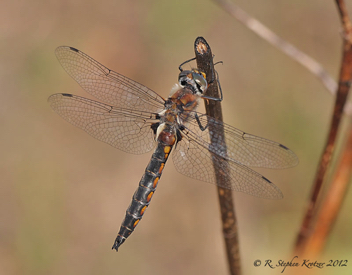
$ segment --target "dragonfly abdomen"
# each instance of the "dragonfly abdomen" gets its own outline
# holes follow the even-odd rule
[[[139,185],[132,198],[132,202],[131,203],[126,211],[125,219],[122,223],[117,237],[112,248],[118,251],[119,246],[125,241],[134,230],[137,225],[141,219],[145,211],[148,206],[155,191],[159,180],[166,162],[174,144],[169,145],[164,142],[159,141],[157,146],[148,165],[142,178],[139,183]]]

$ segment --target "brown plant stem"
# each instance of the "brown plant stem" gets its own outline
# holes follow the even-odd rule
[[[296,242],[295,253],[304,253],[307,247],[307,239],[312,234],[313,222],[317,214],[317,210],[316,208],[317,202],[325,176],[331,160],[340,123],[350,87],[352,78],[352,46],[350,37],[352,32],[351,26],[343,0],[336,0],[337,5],[340,12],[341,20],[345,31],[343,47],[343,55],[340,72],[339,81],[335,104],[326,146],[319,163],[311,193],[310,200]]]
[[[342,151],[342,156],[335,173],[332,183],[327,192],[327,195],[323,202],[312,233],[308,239],[305,254],[310,256],[312,258],[316,258],[324,246],[328,236],[335,222],[337,216],[339,212],[348,188],[348,184],[352,175],[352,128],[350,124],[348,139]]]
[[[238,231],[236,216],[234,210],[234,206],[232,192],[231,190],[217,186],[223,229],[223,235],[226,247],[227,256],[230,272],[230,274],[236,275],[241,274],[240,254],[239,250]],[[199,70],[206,74],[208,83],[210,83],[206,95],[209,96],[219,98],[219,94],[215,71],[213,61],[213,56],[210,47],[204,38],[198,37],[195,42],[195,48],[196,60]],[[209,100],[205,100],[205,106],[207,115],[208,115],[222,121],[222,113],[220,101]],[[217,183],[223,186],[226,184],[221,184],[221,181],[226,177],[226,173],[219,173],[215,170]],[[222,134],[224,140],[224,132],[221,133],[217,132],[220,136]],[[209,125],[209,131],[211,131],[211,126]]]

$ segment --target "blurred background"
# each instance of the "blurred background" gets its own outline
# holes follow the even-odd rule
[[[136,1],[119,0],[83,1],[14,1],[4,0],[0,12],[0,170],[1,176],[0,209],[0,274],[190,274],[227,274],[227,265],[221,227],[218,200],[215,186],[190,179],[176,172],[171,160],[167,165],[155,196],[141,223],[117,253],[110,250],[127,208],[152,153],[137,156],[124,153],[94,139],[84,132],[68,123],[51,110],[46,99],[53,93],[72,93],[91,98],[80,86],[65,73],[56,59],[54,51],[57,46],[66,45],[78,48],[106,66],[143,84],[166,98],[177,79],[179,64],[194,56],[193,43],[197,36],[203,36],[210,45],[217,61],[222,60],[225,64],[217,66],[224,95],[223,108],[225,122],[247,132],[280,142],[293,150],[299,156],[300,164],[296,167],[284,170],[255,169],[280,187],[285,196],[283,200],[274,201],[257,198],[241,193],[234,193],[238,221],[243,274],[278,274],[282,271],[253,267],[255,259],[291,260],[291,252],[301,222],[319,158],[326,139],[334,99],[317,79],[297,63],[268,44],[232,18],[212,1],[162,1],[158,0]],[[234,2],[286,40],[317,60],[334,78],[338,77],[342,45],[340,21],[334,1],[320,1],[239,0]],[[351,191],[347,197],[322,256],[317,261],[350,260],[348,268],[333,269],[334,274],[351,274],[352,251],[351,242],[352,217],[350,211],[352,204]],[[313,270],[309,274],[332,274],[332,269]],[[345,117],[341,132],[348,125]],[[349,1],[349,13],[352,17],[352,5]]]

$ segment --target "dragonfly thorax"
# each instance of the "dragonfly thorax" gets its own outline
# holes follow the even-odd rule
[[[173,113],[176,118],[180,113],[192,111],[196,111],[199,101],[201,97],[201,93],[195,92],[194,87],[187,83],[184,87],[177,83],[172,89],[169,98],[165,102],[165,109],[159,115],[165,115],[165,112]]]
[[[166,100],[164,105],[165,109],[159,113],[160,121],[155,132],[155,139],[161,141],[166,144],[170,145],[174,144],[177,138],[177,133],[178,129],[184,127],[183,123],[187,122],[188,114],[190,112],[196,111],[201,97],[201,93],[197,92],[199,88],[194,88],[188,81],[185,85],[177,84],[172,88],[171,93],[168,99]],[[186,75],[185,78],[189,79]]]

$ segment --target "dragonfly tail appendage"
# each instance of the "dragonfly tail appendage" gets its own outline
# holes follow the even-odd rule
[[[115,238],[114,246],[113,244],[112,249],[116,249],[114,250],[118,251],[118,249],[122,244],[125,240],[125,238],[124,238],[119,235],[118,235],[116,239]]]

